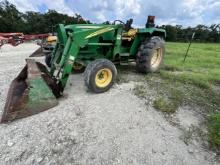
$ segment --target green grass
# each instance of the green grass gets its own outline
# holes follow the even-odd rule
[[[171,90],[165,99],[165,97],[158,97],[158,98],[154,100],[153,104],[154,108],[155,108],[160,111],[162,112],[169,113],[175,113],[179,107],[182,103],[183,102],[183,98],[182,94],[179,90],[173,89],[171,89]]]
[[[208,133],[207,133],[210,146],[220,152],[220,93],[218,89],[220,89],[220,44],[203,44],[193,43],[191,47],[187,58],[184,64],[183,60],[188,44],[182,43],[166,43],[166,54],[164,60],[165,65],[161,70],[159,74],[152,74],[146,78],[147,82],[156,90],[158,94],[158,98],[154,101],[153,106],[158,110],[168,113],[174,113],[183,102],[188,105],[192,107],[196,106],[199,111],[198,113],[203,114],[205,119],[203,123],[207,123]],[[174,89],[178,91],[183,94],[177,94],[170,92]],[[186,138],[190,139],[191,133],[195,130],[190,130],[189,135],[187,134]],[[162,78],[161,82],[158,80]]]
[[[214,114],[213,114],[210,116],[208,122],[209,120],[208,125],[208,133],[209,141],[211,145],[212,146],[216,147],[220,147],[220,113],[216,113]]]
[[[144,85],[136,85],[133,90],[135,95],[139,97],[140,98],[145,98],[146,96],[146,90]]]
[[[161,72],[161,76],[165,78],[178,80],[179,81],[186,83],[191,83],[196,85],[202,88],[208,88],[214,83],[220,83],[220,44],[202,44],[194,43],[192,44],[187,58],[184,64],[184,61],[183,63],[184,55],[185,55],[188,44],[182,43],[167,43],[166,46],[166,55],[164,60],[165,66],[163,70]]]
[[[207,112],[211,112],[220,111],[220,93],[215,91],[210,88],[214,85],[219,86],[220,82],[220,44],[206,44],[192,43],[188,56],[184,64],[183,61],[184,57],[188,44],[184,43],[166,43],[166,53],[164,61],[165,67],[161,70],[160,75],[163,78],[167,80],[167,83],[175,84],[175,86],[185,86],[184,92],[186,96],[185,100],[190,101],[204,108]],[[179,83],[173,83],[175,82],[181,82]],[[191,86],[189,85],[186,84],[191,84]]]
[[[153,104],[154,108],[155,108],[160,111],[163,112],[168,113],[172,113],[176,112],[177,108],[173,103],[168,101],[161,97],[157,98],[156,100],[154,100]]]

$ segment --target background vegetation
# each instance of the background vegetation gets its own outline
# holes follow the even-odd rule
[[[161,70],[161,76],[167,78],[175,79],[184,82],[189,82],[193,84],[195,84],[201,87],[204,87],[209,88],[212,84],[217,83],[215,84],[220,84],[220,55],[219,57],[220,52],[220,48],[219,44],[211,44],[205,43],[207,44],[199,43],[193,43],[190,49],[189,54],[184,64],[183,60],[188,44],[186,43],[173,43],[171,42],[166,44],[166,50],[165,63],[166,65],[165,70]]]
[[[49,11],[45,13],[41,13],[32,11],[29,11],[25,13],[23,13],[17,10],[16,6],[15,6],[7,1],[1,1],[0,4],[0,32],[22,32],[26,34],[35,33],[44,33],[53,32],[54,26],[59,23],[67,24],[86,23],[91,23],[87,20],[83,19],[81,15],[77,14],[74,15],[76,16],[69,16],[65,14],[59,13],[57,11],[53,10],[49,10]]]
[[[199,126],[199,127],[192,125],[189,129],[185,131],[183,139],[187,146],[194,137],[198,137],[204,144],[204,146],[216,151],[217,154],[220,155],[220,66],[220,48],[219,44],[201,43],[193,43],[191,47],[187,58],[185,62],[183,60],[189,43],[182,43],[166,42],[166,54],[164,57],[164,65],[158,73],[147,74],[143,80],[143,75],[140,75],[140,78],[135,77],[131,81],[131,76],[121,76],[121,80],[125,82],[132,81],[142,82],[142,84],[136,84],[133,90],[135,95],[144,100],[146,100],[146,105],[153,103],[152,104],[155,109],[163,113],[163,114],[167,120],[178,127],[178,121],[177,123],[172,119],[180,109],[184,107],[191,111],[196,113],[201,120]],[[123,70],[119,70],[119,74],[124,71],[124,75],[132,74],[131,72],[127,73],[125,69]]]
[[[81,15],[77,14],[74,16],[69,16],[65,14],[59,13],[54,10],[50,10],[46,13],[42,13],[31,11],[24,13],[20,12],[14,5],[5,0],[0,2],[0,32],[22,32],[27,34],[34,33],[44,33],[53,32],[54,26],[59,23],[67,24],[88,23],[92,23],[88,20],[85,20]],[[166,30],[167,32],[167,36],[166,40],[176,42],[186,42],[190,39],[193,32],[195,32],[195,42],[220,42],[220,25],[214,24],[210,26],[203,25],[199,25],[195,27],[190,27],[184,28],[183,26],[179,25],[174,26],[170,25],[157,26]],[[111,23],[107,21],[103,23]]]
[[[167,36],[166,40],[168,41],[175,42],[188,42],[194,32],[195,32],[194,42],[201,42],[205,43],[209,42],[214,43],[219,43],[220,41],[220,24],[213,24],[209,26],[203,25],[198,25],[195,27],[191,27],[183,28],[183,26],[179,25],[174,26],[170,25],[165,25],[158,27],[165,29],[167,33]]]
[[[166,113],[175,112],[178,108],[182,104],[199,107],[198,113],[200,113],[203,117],[207,119],[208,135],[208,141],[210,142],[210,146],[214,149],[220,154],[220,86],[219,88],[220,80],[220,48],[219,44],[201,43],[193,43],[190,49],[189,55],[184,63],[183,60],[186,50],[188,43],[180,43],[166,42],[166,55],[164,61],[165,66],[164,67],[159,74],[153,77],[159,77],[163,79],[160,85],[160,96],[164,96],[161,93],[165,93],[166,97],[162,97],[154,101],[154,107],[159,110]],[[152,84],[156,84],[154,81]]]

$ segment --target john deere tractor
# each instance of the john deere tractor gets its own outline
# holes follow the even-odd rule
[[[114,21],[114,23],[110,25],[96,24],[76,24],[64,26],[62,23],[57,26],[57,42],[55,47],[51,56],[47,56],[46,61],[47,67],[33,59],[26,59],[27,64],[17,77],[13,81],[10,87],[7,100],[1,122],[5,122],[35,114],[50,108],[58,104],[57,98],[62,95],[69,77],[72,72],[85,68],[84,75],[85,84],[91,92],[101,93],[110,89],[114,83],[117,75],[117,71],[115,64],[127,65],[131,62],[136,62],[136,68],[138,72],[145,73],[158,71],[162,63],[165,50],[164,45],[164,38],[167,36],[165,30],[156,28],[154,26],[154,17],[149,17],[145,28],[135,29],[131,27],[132,20],[128,21],[125,23],[119,20]]]

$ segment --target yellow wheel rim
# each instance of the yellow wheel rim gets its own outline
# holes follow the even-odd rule
[[[162,50],[163,49],[159,48],[155,50],[153,56],[151,60],[151,66],[154,68],[158,67],[160,65],[162,57]]]
[[[96,75],[95,80],[96,85],[101,88],[105,88],[106,87],[111,83],[112,79],[112,73],[110,69],[105,68],[100,70],[99,70]]]

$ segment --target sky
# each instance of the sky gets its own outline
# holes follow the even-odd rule
[[[169,24],[174,25],[193,26],[201,24],[209,25],[215,23],[220,23],[220,0],[155,0],[90,0],[8,0],[13,4],[22,12],[29,11],[36,11],[44,13],[48,11],[48,9],[54,9],[59,12],[67,14],[72,16],[76,13],[80,14],[84,18],[89,20],[95,23],[101,23],[108,20],[113,21],[119,19],[125,22],[132,17],[134,21],[134,26],[141,27],[145,25],[148,15],[156,15],[156,24],[158,25]]]

